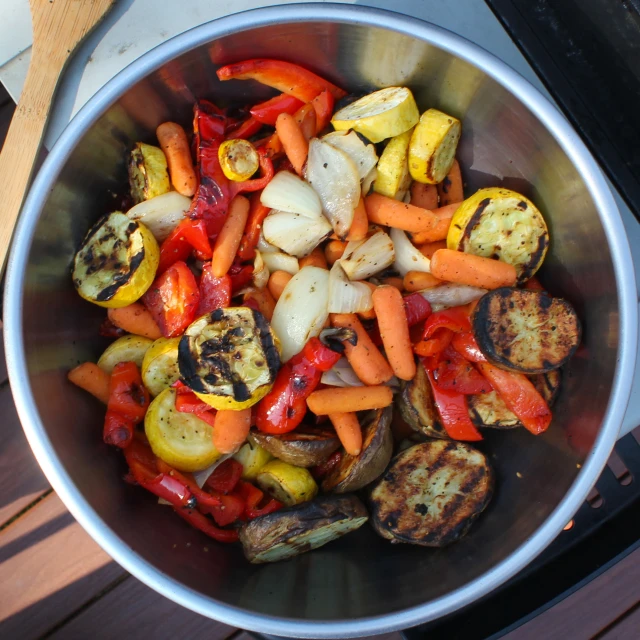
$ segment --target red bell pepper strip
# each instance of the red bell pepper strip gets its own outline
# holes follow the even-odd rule
[[[335,99],[333,95],[330,91],[326,90],[317,95],[311,102],[316,114],[316,134],[322,132],[330,123],[334,108]]]
[[[208,506],[202,508],[198,507],[200,511],[211,515],[218,526],[223,527],[233,523],[244,516],[245,510],[245,503],[242,497],[236,494],[219,495],[220,505]]]
[[[237,490],[242,497],[245,504],[244,515],[247,519],[251,520],[276,511],[282,508],[283,504],[277,500],[273,498],[268,499],[264,502],[264,493],[259,489],[250,483],[246,482],[239,482]],[[259,506],[262,502],[263,506]]]
[[[315,480],[319,480],[323,478],[327,475],[341,462],[342,456],[342,451],[336,451],[323,462],[310,469],[310,471]]]
[[[207,230],[204,220],[199,220],[185,219],[175,228],[162,244],[160,248],[160,260],[157,272],[158,275],[162,273],[176,261],[185,261],[189,256],[193,250],[198,251],[200,259],[207,260],[212,257],[212,249],[207,234]]]
[[[134,432],[134,422],[116,411],[107,410],[105,417],[103,431],[103,441],[107,444],[124,449],[129,446],[132,440]]]
[[[234,79],[243,80],[252,79],[299,99],[303,102],[309,102],[323,91],[328,89],[336,99],[344,97],[347,93],[338,87],[310,71],[299,66],[288,62],[270,59],[250,59],[222,67],[216,72],[219,80],[224,81]]]
[[[206,481],[205,485],[210,488],[219,493],[228,494],[232,492],[240,480],[243,470],[242,465],[232,458],[229,458],[216,467],[216,468]]]
[[[536,276],[533,276],[527,280],[522,286],[525,289],[537,291],[545,291],[545,289]]]
[[[257,142],[255,145],[259,152],[262,151],[265,156],[273,160],[283,155],[284,152],[282,144],[277,133],[273,133],[263,141]]]
[[[161,458],[156,458],[156,467],[158,472],[168,475],[182,483],[186,487],[188,488],[197,500],[198,506],[202,505],[207,506],[220,506],[222,503],[220,496],[214,496],[201,489],[190,474],[184,475],[166,463]]]
[[[467,332],[471,330],[471,325],[467,310],[462,307],[455,307],[443,310],[432,314],[426,321],[423,336],[423,340],[427,340],[431,338],[436,329],[445,328],[457,333]]]
[[[261,148],[258,149],[260,173],[261,177],[244,181],[236,182],[232,181],[229,187],[230,199],[241,193],[252,192],[262,190],[271,180],[275,173],[272,160],[266,154],[264,150]]]
[[[294,118],[304,136],[307,141],[316,135],[316,113],[311,103],[307,103],[300,108],[294,115]]]
[[[482,436],[473,424],[470,418],[466,399],[465,395],[455,392],[442,389],[436,384],[433,372],[428,370],[427,373],[431,386],[436,407],[448,436],[454,440],[475,441],[482,440]]]
[[[486,362],[486,358],[480,349],[472,333],[468,332],[469,333],[459,333],[454,336],[451,343],[454,349],[467,360],[475,363]]]
[[[318,338],[314,337],[309,340],[301,352],[290,359],[279,371],[272,389],[257,406],[256,417],[256,425],[261,432],[277,434],[290,432],[299,425],[307,411],[306,399],[320,382],[322,373],[331,369],[340,358],[340,354],[325,346]]]
[[[466,395],[487,393],[492,390],[492,386],[473,365],[469,362],[450,345],[442,352],[438,365],[434,371],[434,375],[437,386],[441,389],[452,391]]]
[[[266,101],[258,104],[251,108],[250,112],[254,119],[264,124],[271,126],[275,126],[277,118],[280,113],[286,113],[292,115],[297,112],[299,108],[303,106],[303,102],[293,96],[282,93]]]
[[[257,134],[262,128],[262,123],[253,117],[249,117],[249,118],[240,123],[236,126],[230,129],[226,136],[227,140],[242,138],[243,139],[247,139]]]
[[[432,337],[426,340],[422,340],[414,345],[414,351],[418,356],[425,357],[437,356],[450,344],[454,335],[453,331],[445,327],[441,327],[433,331]]]
[[[254,268],[253,265],[241,265],[237,259],[230,268],[228,273],[231,283],[232,295],[234,295],[243,288],[250,282],[253,275]]]
[[[508,407],[531,433],[537,435],[545,431],[549,426],[552,418],[552,414],[546,402],[529,379],[525,375],[502,370],[487,362],[480,362],[475,364],[480,371],[491,383]]]
[[[221,529],[216,526],[203,514],[193,509],[175,509],[176,513],[195,528],[199,530],[218,542],[230,543],[238,541],[238,534],[236,530],[232,529]]]
[[[250,208],[249,215],[237,254],[238,258],[243,261],[253,260],[255,257],[255,249],[259,240],[262,224],[271,209],[263,205],[260,201],[260,192],[255,192],[250,197]]]
[[[404,297],[403,301],[408,324],[411,327],[424,321],[432,314],[431,304],[419,293],[413,293]]]
[[[137,365],[133,362],[121,362],[115,365],[111,375],[109,387],[109,398],[107,407],[109,411],[118,413],[136,424],[143,420],[150,402],[150,396],[142,381]]]
[[[192,391],[185,392],[179,391],[176,396],[175,403],[175,409],[180,412],[188,413],[196,415],[200,417],[201,414],[212,412],[215,414],[215,410],[209,405],[200,400]]]
[[[225,308],[230,305],[232,292],[232,278],[227,274],[221,277],[213,276],[211,269],[211,263],[206,263],[203,268],[199,286],[200,298],[196,314],[197,318],[220,308]]]
[[[173,337],[181,335],[194,318],[199,304],[200,294],[195,277],[183,261],[178,261],[172,265],[156,279],[144,295],[142,301],[151,314],[158,325],[164,337]]]

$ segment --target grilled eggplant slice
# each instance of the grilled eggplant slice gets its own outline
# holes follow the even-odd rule
[[[412,447],[397,455],[370,494],[371,524],[377,533],[388,540],[432,547],[443,547],[463,537],[491,500],[494,474],[484,454],[464,443],[433,440]]]
[[[523,426],[518,419],[507,407],[502,399],[494,390],[489,393],[469,396],[467,398],[470,416],[475,426],[502,429],[509,429]],[[559,392],[561,383],[561,375],[559,370],[554,370],[547,373],[530,376],[531,381],[551,408]]]
[[[185,383],[195,392],[198,397],[218,410],[240,410],[254,405],[268,393],[272,386],[280,365],[280,359],[275,335],[266,319],[259,311],[246,307],[233,307],[216,310],[198,319],[189,326],[180,341],[178,359],[180,373]]]
[[[264,466],[256,476],[256,482],[261,489],[287,506],[291,506],[312,500],[318,494],[318,487],[310,472],[306,469],[289,464],[280,460],[273,460]]]
[[[160,148],[143,143],[136,143],[130,154],[129,171],[129,178],[131,194],[135,204],[169,192],[171,187],[167,166],[166,157]]]
[[[249,441],[262,447],[275,457],[290,464],[300,467],[309,468],[320,464],[339,448],[340,442],[334,431],[321,428],[309,428],[284,434],[276,435],[259,432],[252,432],[249,437]]]
[[[361,452],[357,457],[344,453],[339,463],[329,474],[322,483],[322,489],[326,492],[345,493],[358,490],[368,485],[379,477],[385,470],[392,456],[393,450],[393,439],[391,430],[392,407],[365,412],[360,420],[363,431],[363,444]]]
[[[568,302],[560,298],[553,298],[544,292],[503,287],[490,292],[481,298],[474,312],[472,321],[474,334],[480,348],[489,361],[500,368],[525,374],[544,373],[560,367],[570,359],[579,344],[581,333],[580,323],[577,314]]]
[[[449,438],[441,422],[437,409],[435,405],[431,388],[424,366],[418,362],[416,376],[410,381],[402,382],[401,393],[397,398],[396,403],[405,422],[415,430],[428,436],[438,438]]]
[[[142,224],[131,220],[121,212],[113,212],[99,220],[89,232],[75,257],[72,277],[74,285],[80,296],[86,300],[102,307],[113,308],[128,306],[140,298],[152,284],[159,262],[159,249],[158,244],[151,232]]]
[[[360,527],[367,521],[368,517],[365,507],[355,495],[343,495],[339,496],[322,496],[311,502],[280,510],[253,520],[242,527],[238,533],[246,558],[253,564],[281,561],[320,547]]]

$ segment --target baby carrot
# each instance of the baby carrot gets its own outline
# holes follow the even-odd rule
[[[316,113],[312,103],[307,103],[300,108],[293,116],[305,139],[308,141],[316,134]]]
[[[440,200],[441,207],[449,204],[462,202],[464,200],[463,185],[459,162],[455,160],[449,172],[442,182],[437,185],[437,190]]]
[[[517,278],[516,270],[512,265],[500,261],[448,249],[441,249],[435,252],[431,260],[431,272],[437,279],[488,289],[494,289],[505,286],[514,286]]]
[[[412,380],[416,373],[416,367],[411,344],[407,319],[402,294],[395,288],[387,285],[378,287],[373,294],[373,302],[376,313],[379,328],[386,355],[395,375],[402,380]]]
[[[327,269],[327,262],[324,253],[320,247],[316,247],[308,256],[304,257],[299,260],[299,268],[301,269],[305,266],[313,266],[321,268]]]
[[[460,203],[458,202],[433,210],[433,214],[437,217],[438,221],[434,227],[425,231],[412,234],[412,240],[414,244],[421,244],[438,241],[446,239],[452,218]]]
[[[307,404],[310,410],[317,415],[329,415],[337,413],[347,413],[382,408],[391,404],[393,400],[393,394],[390,388],[386,386],[367,386],[342,388],[335,387],[314,391],[307,399]]]
[[[367,385],[378,385],[388,381],[393,375],[393,371],[389,364],[370,338],[355,314],[331,314],[331,320],[333,327],[349,328],[355,331],[357,335],[357,342],[355,346],[345,342],[345,354],[355,373],[362,382]]]
[[[442,282],[429,273],[417,271],[409,271],[404,277],[404,287],[406,291],[413,292],[420,291],[438,286],[443,283]]]
[[[329,266],[332,266],[336,261],[342,257],[346,248],[347,243],[339,240],[330,240],[325,247],[325,254],[326,260]]]
[[[390,276],[383,279],[382,284],[391,286],[395,288],[401,292],[404,290],[404,285],[403,278],[394,276]]]
[[[354,216],[347,238],[348,241],[355,241],[364,239],[367,234],[369,226],[369,222],[366,211],[364,199],[361,197],[354,212]]]
[[[250,429],[251,423],[251,407],[237,411],[229,410],[221,410],[216,413],[213,431],[213,441],[214,445],[219,452],[223,454],[234,453],[242,444],[246,439]]]
[[[110,375],[108,374],[95,364],[90,362],[86,362],[79,365],[70,371],[67,376],[69,381],[88,392],[106,405],[109,399],[109,391]]]
[[[243,235],[249,212],[249,200],[243,196],[237,195],[232,200],[228,208],[227,217],[213,247],[212,268],[212,274],[216,277],[221,277],[226,275],[234,259]]]
[[[279,270],[270,274],[268,284],[268,288],[271,294],[276,301],[279,299],[286,285],[293,276],[287,272]]]
[[[424,232],[434,229],[439,223],[439,218],[430,211],[375,193],[371,193],[365,199],[366,212],[370,222],[399,229],[413,233]]]
[[[415,206],[425,209],[432,210],[438,208],[438,191],[436,185],[430,184],[425,184],[415,181],[412,184],[410,192],[411,196],[410,203]]]
[[[154,340],[162,337],[162,334],[157,324],[148,310],[140,303],[137,302],[125,307],[108,309],[108,318],[114,325],[127,332]]]
[[[197,187],[197,180],[191,156],[190,146],[184,129],[178,124],[171,122],[165,122],[157,127],[156,134],[160,145],[166,157],[172,184],[178,193],[190,197],[194,195]]]
[[[342,445],[347,453],[356,457],[361,452],[362,446],[362,431],[359,422],[355,413],[330,413],[328,416],[334,427]]]
[[[447,248],[446,240],[440,240],[442,241],[430,242],[426,243],[417,245],[417,249],[425,256],[430,259],[437,250]]]
[[[308,155],[308,141],[293,116],[286,113],[281,113],[276,120],[276,131],[282,144],[288,159],[292,164],[298,175],[301,175]]]

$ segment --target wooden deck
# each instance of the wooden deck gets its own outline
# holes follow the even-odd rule
[[[72,517],[48,484],[30,451],[16,414],[7,377],[3,351],[0,351],[0,520],[0,639],[30,640],[37,638],[74,639],[151,638],[155,640],[193,638],[250,640],[246,633],[188,611],[159,595],[128,574],[107,556]],[[640,553],[639,549],[580,590],[517,630],[505,636],[508,640],[599,639],[616,640],[640,638]],[[12,110],[7,97],[0,90],[0,141],[4,136],[6,121]],[[399,634],[388,634],[384,640],[400,640]]]

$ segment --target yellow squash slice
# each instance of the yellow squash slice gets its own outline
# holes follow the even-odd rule
[[[142,364],[145,354],[154,342],[148,338],[135,335],[126,335],[119,338],[109,345],[97,362],[98,366],[107,373],[111,374],[115,365],[121,362],[133,361],[140,368]]]
[[[166,158],[163,151],[157,147],[143,143],[136,143],[130,155],[129,168],[129,179],[132,198],[136,204],[166,193],[172,189],[169,177]]]
[[[232,139],[223,142],[219,147],[218,152],[218,156],[221,167],[224,174],[227,178],[233,181],[244,181],[249,179],[258,170],[259,164],[259,156],[254,146],[249,141],[242,139]]]
[[[165,389],[169,387],[180,378],[180,374],[178,364],[178,349],[181,338],[178,337],[174,338],[162,338],[155,340],[145,354],[141,366],[141,372],[143,383],[153,397],[157,396]]]
[[[280,460],[273,460],[265,465],[257,476],[256,482],[261,489],[287,506],[291,506],[314,499],[318,492],[318,487],[310,472],[306,468],[296,467]]]
[[[254,480],[268,462],[269,463],[274,457],[260,445],[250,440],[239,449],[232,457],[241,464],[243,468],[242,478],[246,480]]]
[[[373,184],[373,190],[379,194],[399,200],[404,198],[411,184],[412,179],[408,167],[408,151],[411,138],[412,129],[390,139],[377,164],[377,176]]]

